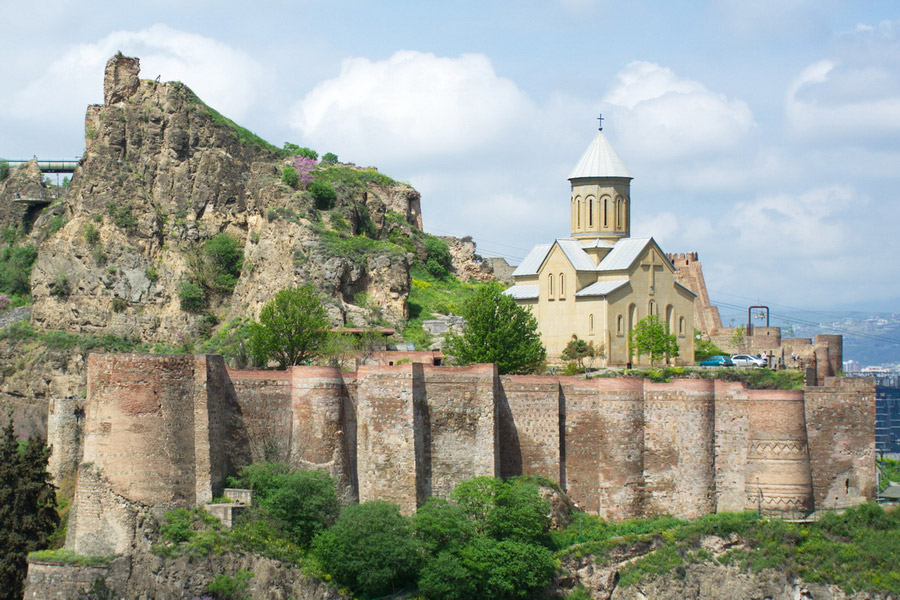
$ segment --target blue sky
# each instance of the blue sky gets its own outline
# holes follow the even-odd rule
[[[594,136],[597,114],[604,114],[604,130],[632,174],[632,235],[653,235],[667,252],[699,251],[712,297],[725,302],[823,310],[852,308],[900,312],[900,6],[894,1],[781,0],[685,2],[577,0],[451,2],[263,1],[252,3],[163,0],[127,3],[51,0],[28,3],[0,1],[0,157],[77,158],[84,150],[83,116],[86,104],[102,102],[102,65],[117,49],[142,59],[142,77],[184,81],[210,105],[279,146],[286,141],[338,154],[341,160],[371,166],[420,190],[426,231],[475,238],[482,255],[503,255],[515,264],[534,244],[568,236],[568,173]]]

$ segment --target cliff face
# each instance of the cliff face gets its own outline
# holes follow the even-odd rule
[[[87,150],[76,172],[64,208],[67,224],[42,243],[32,273],[33,323],[37,328],[87,333],[110,333],[147,342],[177,343],[209,326],[209,316],[182,311],[178,294],[179,285],[191,277],[191,257],[199,253],[205,241],[223,232],[238,240],[245,256],[244,266],[232,293],[212,297],[208,311],[223,322],[239,315],[255,316],[263,304],[281,288],[312,282],[328,299],[332,323],[364,325],[375,318],[371,308],[355,306],[354,299],[364,293],[370,307],[377,306],[381,317],[393,323],[404,318],[409,287],[409,257],[395,246],[371,244],[362,251],[347,251],[334,224],[343,221],[354,232],[364,220],[370,237],[377,238],[421,228],[418,193],[407,185],[391,183],[338,187],[338,203],[330,214],[313,208],[311,195],[280,183],[281,170],[288,162],[280,152],[207,107],[183,84],[139,80],[139,60],[117,55],[107,65],[103,105],[89,106],[85,122]]]

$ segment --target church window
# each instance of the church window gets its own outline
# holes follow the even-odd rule
[[[618,315],[617,320],[617,335],[621,336],[624,332],[624,319],[622,315]]]
[[[624,228],[624,207],[625,203],[623,198],[619,197],[616,200],[616,206],[615,204],[616,212],[615,218],[616,224],[616,229],[620,230]]]
[[[589,334],[592,335],[594,334],[594,318],[593,314],[589,314]]]
[[[549,274],[548,277],[548,297],[551,301],[552,300],[554,295],[554,278],[553,274]]]
[[[648,316],[651,315],[658,314],[658,310],[654,301],[650,299],[648,307]]]
[[[684,337],[685,333],[685,319],[683,316],[679,318],[678,336],[679,335],[680,337]]]
[[[595,201],[593,197],[588,197],[588,227],[593,229],[593,212]]]
[[[666,310],[666,321],[667,333],[671,334],[671,333],[675,331],[675,320],[674,307],[671,305],[667,305]]]
[[[603,226],[604,228],[608,226],[608,211],[609,199],[604,197],[603,202],[602,214]]]
[[[580,220],[582,209],[582,203],[580,199],[577,201],[576,218],[576,228],[580,229],[581,227],[581,218]]]
[[[560,299],[564,299],[565,295],[565,281],[564,274],[560,272],[559,277],[559,293]]]

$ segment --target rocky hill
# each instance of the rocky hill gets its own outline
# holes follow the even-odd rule
[[[281,175],[291,158],[202,104],[186,85],[138,79],[139,60],[117,55],[107,65],[103,104],[88,107],[85,126],[87,147],[62,208],[67,223],[41,243],[32,272],[33,326],[85,333],[109,333],[146,342],[172,343],[208,330],[210,324],[243,315],[254,316],[277,289],[312,282],[328,300],[333,324],[365,326],[376,318],[371,307],[378,307],[378,316],[395,325],[405,318],[411,256],[397,245],[379,241],[391,236],[411,239],[421,228],[418,193],[408,185],[397,183],[371,169],[334,164],[326,169],[338,196],[332,210],[316,210],[311,193],[282,183]],[[179,293],[183,282],[210,284],[202,279],[204,244],[223,232],[235,240],[244,260],[231,290],[208,284],[206,304],[186,311]],[[368,306],[353,303],[365,296]],[[369,235],[360,243],[360,232]]]

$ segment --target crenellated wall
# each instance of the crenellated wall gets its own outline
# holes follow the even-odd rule
[[[392,366],[366,366],[351,374],[327,367],[295,367],[285,371],[226,371],[219,356],[93,355],[89,359],[83,457],[67,544],[80,553],[99,554],[124,551],[141,506],[192,506],[217,494],[225,476],[253,460],[280,459],[300,468],[325,470],[337,479],[343,502],[389,499],[410,514],[430,496],[447,496],[461,480],[476,476],[542,475],[560,484],[581,509],[615,520],[666,513],[690,518],[717,511],[764,510],[794,514],[858,503],[874,496],[874,383],[865,379],[828,378],[823,386],[794,390],[749,390],[737,383],[695,379],[658,383],[636,378],[498,376],[494,365],[439,367],[411,363]],[[61,428],[59,444],[72,436]]]

